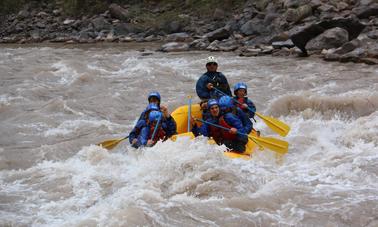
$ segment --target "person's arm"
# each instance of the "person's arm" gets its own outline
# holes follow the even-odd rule
[[[165,126],[166,124],[165,128],[162,128],[165,130],[167,137],[171,137],[173,135],[177,134],[177,128],[176,123],[173,117],[169,116],[169,117],[165,119]]]
[[[140,135],[138,136],[138,140],[137,144],[139,148],[139,146],[144,146],[146,145],[148,140],[149,134],[150,131],[148,126],[146,126],[142,128],[141,131]]]
[[[138,121],[146,119],[145,118],[146,110],[144,110],[141,114],[138,120]]]
[[[241,109],[237,109],[237,116],[241,121],[242,122],[245,133],[248,134],[252,131],[253,127],[253,123],[252,122],[249,118],[247,114],[242,111]]]
[[[196,84],[196,92],[200,99],[210,99],[210,92],[207,87],[206,88],[207,82],[206,76],[204,73],[199,79]]]
[[[256,110],[256,108],[254,104],[251,100],[247,98],[247,104],[249,108],[248,110],[249,116],[249,118],[253,118],[255,114]]]
[[[137,123],[129,134],[129,140],[130,144],[132,144],[134,139],[136,139],[138,136],[142,127],[145,125],[145,120],[138,120],[138,122]]]
[[[227,94],[227,95],[232,97],[232,95],[230,87],[228,82],[227,79],[223,73],[219,72],[219,75],[221,79],[222,84],[221,87],[222,91]]]
[[[209,125],[205,123],[203,123],[199,129],[198,131],[199,135],[202,135],[206,137],[209,137]]]
[[[232,127],[237,129],[237,134],[236,134],[238,138],[244,139],[247,137],[244,135],[240,135],[243,134],[249,134],[246,131],[245,127],[244,127],[242,122],[236,115],[232,114],[228,114],[224,115],[224,120]],[[242,134],[239,134],[240,133]]]

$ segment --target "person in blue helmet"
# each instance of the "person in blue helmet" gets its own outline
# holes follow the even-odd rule
[[[256,112],[256,108],[254,104],[247,96],[247,86],[245,83],[241,82],[234,84],[234,98],[236,106],[240,108],[244,113],[246,113],[249,118],[254,118],[255,112]]]
[[[129,141],[132,146],[134,147],[138,140],[137,139],[141,131],[141,130],[146,124],[149,112],[154,111],[161,111],[163,115],[163,117],[162,121],[164,125],[168,125],[173,128],[174,126],[174,132],[168,135],[171,136],[176,133],[176,123],[170,114],[167,107],[163,105],[160,105],[161,99],[159,92],[153,91],[154,92],[150,92],[147,98],[149,103],[147,107],[141,114],[135,126],[129,135]]]
[[[204,123],[199,128],[197,125],[194,120],[193,118],[192,121],[192,131],[193,133],[196,137],[202,135],[208,137],[212,137],[217,144],[221,145],[222,143],[222,137],[221,130],[218,128],[212,125]],[[206,120],[208,122],[215,124],[219,124],[219,119],[221,115],[219,105],[216,99],[210,99],[207,103],[208,110],[210,115]]]
[[[226,78],[223,73],[217,71],[218,65],[217,60],[213,56],[209,56],[206,62],[206,66],[207,72],[202,75],[199,79],[196,84],[196,92],[200,99],[202,100],[201,105],[202,109],[207,109],[206,104],[207,104],[207,100],[212,99],[218,99],[223,95],[212,88],[216,88],[226,94],[232,96],[229,84]]]
[[[150,92],[147,98],[149,104],[154,104],[158,107],[159,111],[161,107],[160,107],[161,97],[159,92],[153,91],[154,92]],[[147,109],[146,110],[142,112],[140,116],[138,121],[146,118],[145,113]],[[162,107],[164,109],[167,107],[163,106]]]
[[[241,153],[245,151],[245,147],[248,141],[248,137],[245,135],[250,133],[253,129],[253,125],[251,121],[248,117],[242,110],[235,106],[233,99],[229,96],[222,96],[218,101],[223,115],[219,119],[219,125],[229,129],[230,130],[221,130],[222,134],[222,142],[230,149],[237,153]]]
[[[156,103],[149,103],[147,107],[142,113],[141,116],[132,130],[129,134],[129,141],[132,146],[136,144],[137,142],[137,137],[138,137],[140,133],[142,128],[146,126],[147,118],[148,114],[152,111],[159,111],[159,108]]]
[[[161,140],[164,141],[174,134],[176,133],[176,124],[175,124],[173,119],[173,121],[165,121],[163,120],[164,116],[160,111],[152,110],[148,115],[147,122],[146,120],[146,125],[142,128],[140,133],[137,139],[136,143],[133,144],[133,147],[138,148],[141,146],[152,146],[157,143],[157,141]],[[155,129],[156,131],[154,135],[154,133]]]

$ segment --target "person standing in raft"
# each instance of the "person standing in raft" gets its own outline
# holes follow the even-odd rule
[[[207,72],[202,75],[198,80],[196,84],[196,92],[201,100],[201,109],[206,110],[207,101],[210,99],[218,99],[224,94],[221,94],[212,88],[216,88],[226,94],[232,96],[231,90],[227,80],[223,73],[217,71],[218,65],[217,61],[213,56],[209,56],[206,62],[206,66]]]
[[[176,133],[176,124],[172,117],[170,117],[165,120],[162,120],[167,116],[163,116],[167,113],[163,113],[154,110],[148,114],[148,118],[146,122],[146,125],[142,128],[138,137],[136,143],[133,144],[133,147],[138,148],[141,146],[146,146],[150,147],[156,144],[160,140],[164,141]],[[154,135],[155,129],[156,131]]]
[[[219,100],[219,106],[223,114],[219,119],[219,125],[220,125],[231,130],[227,130],[221,129],[222,133],[222,141],[227,147],[235,152],[239,153],[243,153],[245,151],[245,147],[248,141],[248,136],[245,135],[248,134],[253,130],[253,125],[251,121],[248,117],[242,110],[235,106],[232,98],[228,96],[222,96]]]
[[[220,145],[222,144],[222,134],[221,129],[218,128],[212,125],[204,123],[199,128],[192,117],[191,121],[192,125],[192,131],[193,133],[196,137],[202,135],[208,137],[212,137],[217,144]],[[207,103],[208,110],[209,112],[209,117],[205,120],[213,124],[219,125],[220,111],[220,110],[218,102],[214,99],[210,99]]]
[[[234,87],[234,98],[236,106],[240,108],[249,118],[254,118],[255,112],[256,112],[256,108],[254,104],[247,96],[247,86],[245,83],[241,82],[237,83],[236,83]]]

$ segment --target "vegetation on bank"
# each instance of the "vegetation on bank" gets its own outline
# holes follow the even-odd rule
[[[115,3],[128,10],[128,17],[133,23],[137,27],[142,30],[154,29],[161,30],[168,26],[174,21],[181,26],[185,26],[189,24],[191,19],[196,18],[205,22],[209,19],[212,19],[216,9],[224,10],[220,17],[225,20],[232,16],[233,12],[240,11],[247,0],[31,0],[0,0],[0,15],[5,15],[13,13],[17,13],[21,10],[26,10],[30,12],[34,10],[38,12],[43,11],[52,11],[59,8],[61,15],[69,17],[79,18],[85,15],[89,16],[101,14],[108,10],[110,4]]]
[[[218,8],[226,10],[230,10],[238,8],[244,4],[247,0],[31,0],[0,0],[0,13],[4,15],[5,14],[16,13],[22,9],[27,5],[32,8],[42,7],[60,7],[65,15],[74,16],[78,16],[82,14],[90,15],[104,12],[110,4],[115,3],[121,5],[128,5],[133,12],[138,13],[151,7],[162,6],[160,7],[168,6],[176,10],[188,12],[199,15],[207,16],[208,14],[213,12],[215,8]]]

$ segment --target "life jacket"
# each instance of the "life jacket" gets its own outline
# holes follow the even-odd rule
[[[210,137],[212,137],[217,144],[221,144],[222,142],[222,129],[220,129],[216,127],[209,125],[209,133]]]
[[[228,140],[235,140],[237,138],[236,134],[232,134],[228,131],[230,130],[221,130],[222,138]],[[219,125],[223,126],[224,127],[230,129],[234,127],[231,126],[225,121],[224,116],[221,116],[219,120]]]
[[[248,108],[244,107],[243,104],[247,104],[247,98],[245,97],[241,97],[243,98],[236,98],[237,102],[236,101],[237,107],[238,107],[242,110],[244,111],[242,112],[248,112]]]
[[[158,128],[153,141],[155,143],[160,140],[164,140],[166,136],[166,134],[162,127],[160,125],[159,128]],[[148,139],[151,139],[154,131],[155,127],[154,125],[151,125],[150,128],[149,136]]]

